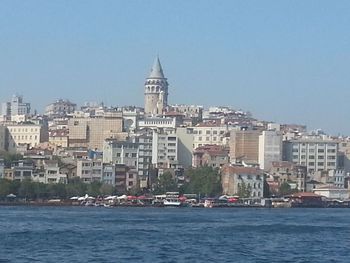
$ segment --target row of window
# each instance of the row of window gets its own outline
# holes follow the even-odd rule
[[[31,139],[29,140],[33,139],[33,136],[31,135],[27,136],[29,135],[23,135],[21,136],[17,135],[19,136],[14,135],[13,138],[15,140],[26,140]],[[37,140],[38,136],[36,135],[35,134],[34,139]]]
[[[327,149],[327,153],[334,153],[337,151],[334,149]],[[293,148],[292,151],[293,153],[297,153],[300,151],[296,148]],[[317,152],[319,153],[323,153],[326,151],[323,149],[318,149]],[[309,151],[307,152],[311,153],[315,153],[315,149],[309,149]],[[302,153],[306,153],[306,149],[301,149],[300,153],[301,152]]]
[[[30,129],[30,132],[37,132],[38,130],[38,128],[29,128],[31,129],[25,128],[10,128],[10,130],[9,128],[10,132],[28,132]]]
[[[217,135],[218,134],[222,135],[226,132],[224,131],[220,131],[220,132],[216,130],[215,129],[212,133],[213,135]],[[202,134],[202,130],[194,130],[193,133],[195,134],[197,134],[201,135]],[[211,131],[210,130],[206,130],[205,134],[207,135],[211,135]]]

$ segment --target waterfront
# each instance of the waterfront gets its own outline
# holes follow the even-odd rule
[[[218,262],[347,262],[350,227],[348,221],[350,210],[346,209],[204,209],[182,208],[120,208],[112,209],[89,207],[0,207],[0,262],[204,262],[209,261]]]

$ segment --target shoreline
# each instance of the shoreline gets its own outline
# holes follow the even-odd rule
[[[201,209],[205,208],[208,209],[208,207],[200,206],[189,206],[171,207],[152,205],[125,204],[121,204],[105,207],[103,205],[95,206],[96,205],[88,206],[66,202],[51,202],[53,203],[45,202],[0,202],[0,207],[20,206],[33,207],[73,207],[104,208],[108,209],[119,208],[130,208],[128,207],[137,208],[190,208]],[[276,209],[281,208],[285,209],[296,208],[341,208],[346,209],[350,208],[349,206],[272,206],[250,205],[233,205],[229,206],[215,206],[210,208],[224,208],[228,209],[235,208],[239,208],[272,209]]]

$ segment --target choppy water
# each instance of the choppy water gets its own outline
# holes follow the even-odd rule
[[[57,208],[53,207],[0,207],[0,262],[198,262],[350,262],[350,209],[202,209],[180,208],[115,208],[111,209],[80,207]]]

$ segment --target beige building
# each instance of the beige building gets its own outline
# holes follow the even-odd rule
[[[259,139],[260,131],[256,130],[240,130],[238,131],[234,130],[230,132],[230,156],[231,162],[239,162],[243,161],[251,163],[258,163],[259,149]]]
[[[193,127],[193,132],[194,136],[193,147],[194,149],[205,145],[227,145],[228,141],[228,135],[229,130],[227,126],[228,125],[222,125],[219,123],[215,122],[211,122],[209,123],[203,123],[196,125],[198,126]]]
[[[60,130],[50,130],[49,133],[49,142],[51,145],[55,145],[55,146],[64,148],[68,147],[68,138],[69,138],[67,129],[64,129]]]
[[[11,125],[6,125],[8,133],[8,150],[11,152],[15,152],[24,146],[28,149],[29,148],[37,146],[40,143],[48,141],[48,134],[47,127],[37,124],[9,124]]]
[[[123,129],[123,120],[121,112],[107,112],[103,117],[87,118],[74,118],[70,119],[68,123],[69,131],[69,145],[73,147],[78,146],[87,147],[91,149],[96,149],[103,150],[103,143],[105,139],[125,137],[122,133]]]

